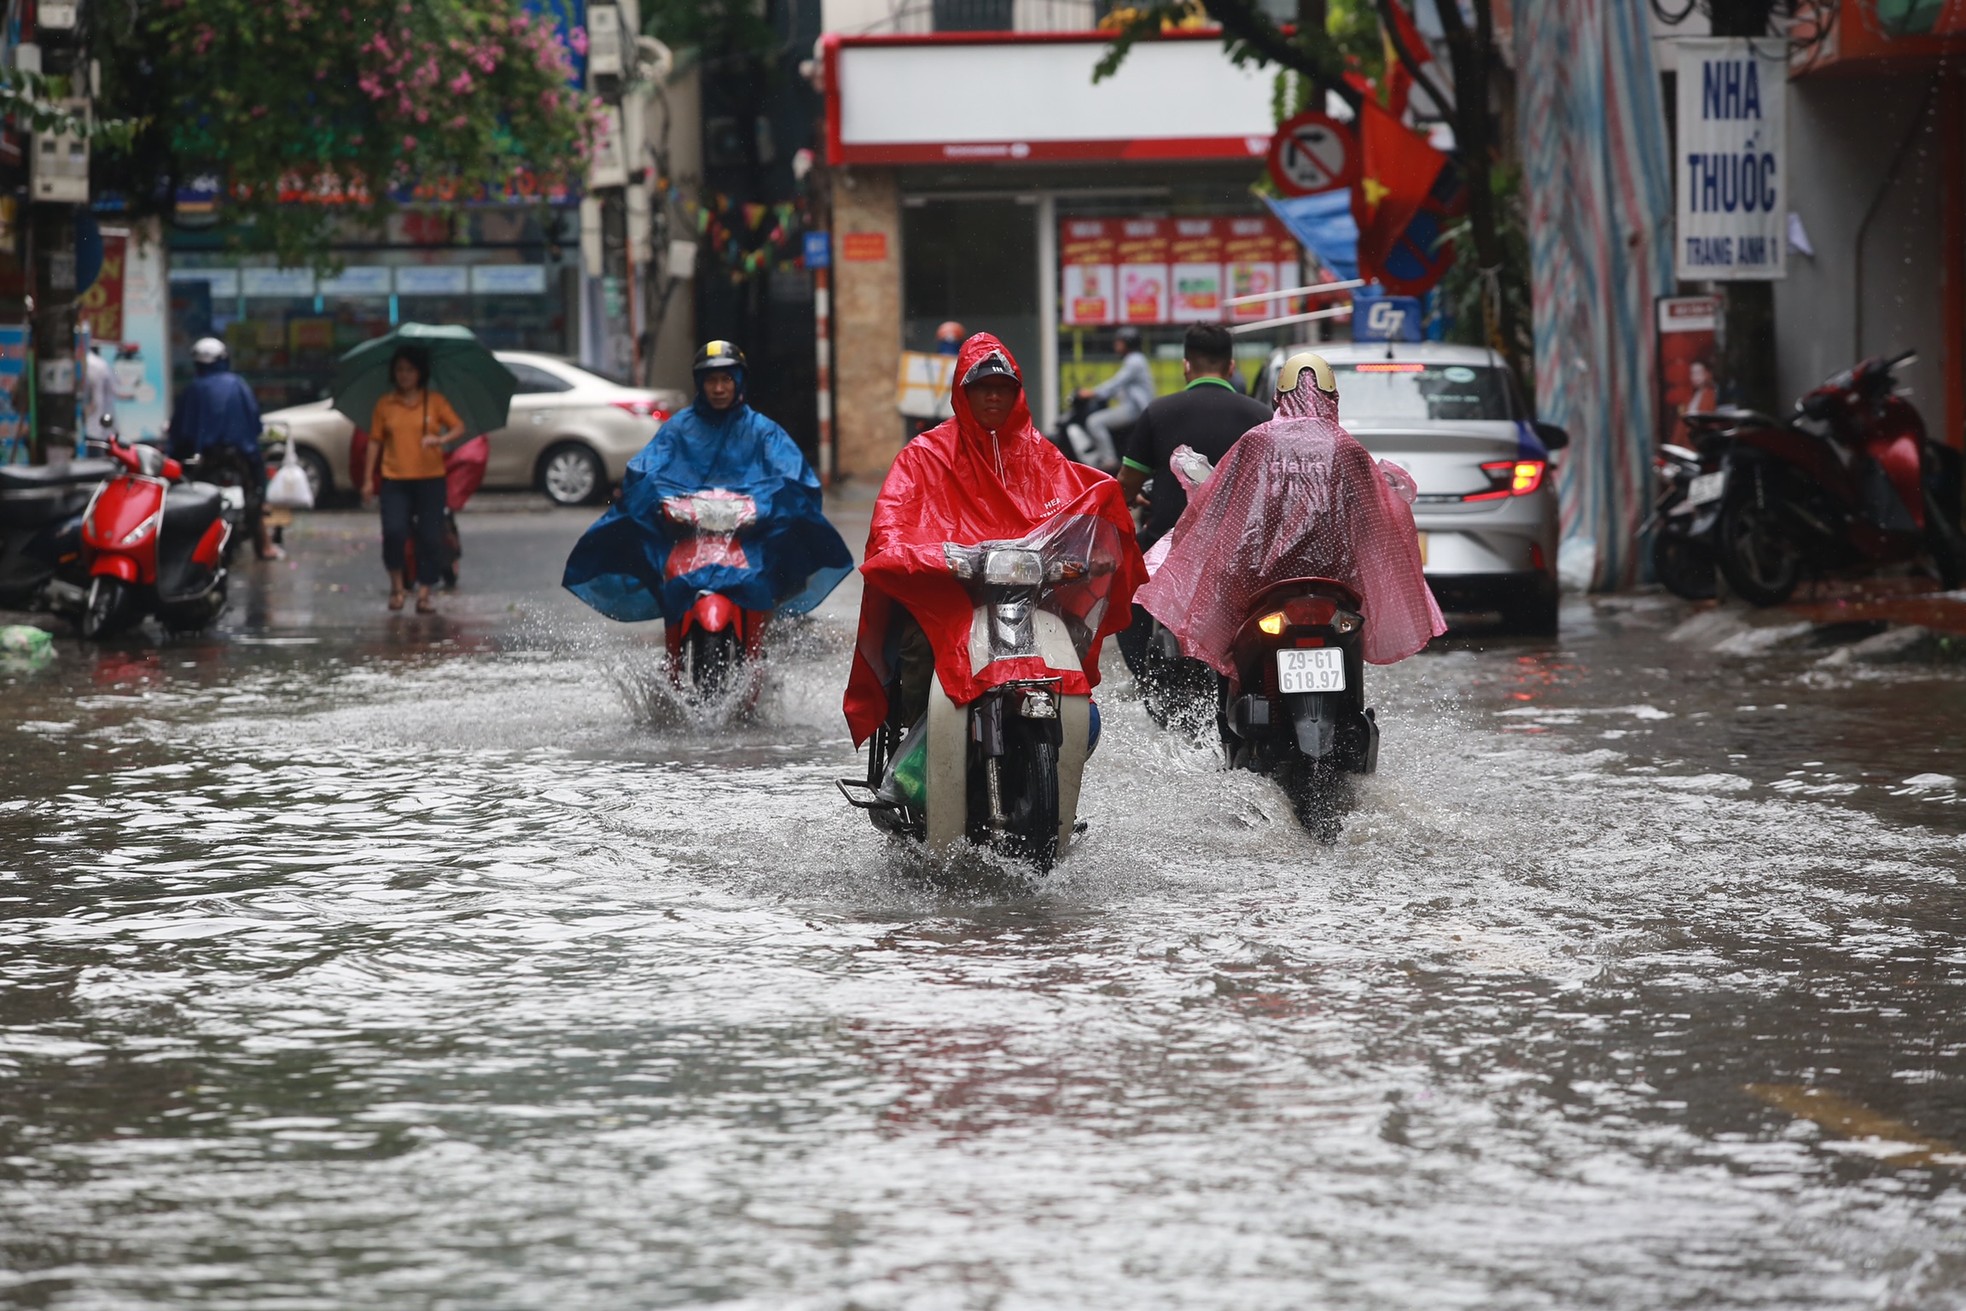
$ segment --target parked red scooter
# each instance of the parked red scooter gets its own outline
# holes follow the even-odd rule
[[[124,469],[98,489],[82,519],[82,573],[88,580],[75,618],[84,639],[106,638],[133,626],[155,613],[168,632],[199,632],[210,625],[225,606],[229,563],[244,499],[209,484],[187,481],[184,466],[151,445],[128,446],[112,438],[107,451]]]
[[[1713,548],[1720,572],[1737,595],[1757,606],[1781,605],[1805,577],[1908,563],[1927,564],[1947,588],[1958,587],[1966,573],[1966,541],[1961,538],[1958,454],[1931,440],[1916,409],[1897,392],[1894,371],[1915,357],[1907,351],[1889,359],[1873,357],[1826,381],[1797,402],[1797,417],[1789,423],[1750,412],[1687,416],[1706,455],[1721,454],[1723,476],[1697,479],[1688,501],[1719,501]]]

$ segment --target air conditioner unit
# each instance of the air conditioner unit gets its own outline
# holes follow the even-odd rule
[[[589,6],[587,13],[588,50],[587,54],[590,88],[594,78],[608,77],[619,78],[624,73],[622,32],[620,10],[613,4],[594,4]]]

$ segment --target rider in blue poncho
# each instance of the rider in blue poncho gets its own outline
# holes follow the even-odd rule
[[[624,623],[662,618],[673,632],[703,592],[719,593],[747,611],[798,615],[815,608],[853,568],[852,552],[823,516],[819,481],[784,428],[744,403],[745,359],[730,342],[712,341],[700,350],[693,367],[698,389],[693,403],[666,421],[650,443],[630,461],[614,505],[579,539],[568,559],[562,585],[602,614]],[[755,513],[736,534],[736,551],[690,549],[671,576],[671,553],[691,536],[665,512],[665,502],[713,490],[750,498]]]

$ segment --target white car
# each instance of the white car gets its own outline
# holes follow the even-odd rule
[[[1412,473],[1420,491],[1414,508],[1427,579],[1444,610],[1499,612],[1510,627],[1538,633],[1555,632],[1558,607],[1556,562],[1560,510],[1554,480],[1554,457],[1570,440],[1561,427],[1534,422],[1503,359],[1487,348],[1443,344],[1370,342],[1302,345],[1275,355],[1264,380],[1265,396],[1285,354],[1309,349],[1327,359],[1336,374],[1342,425],[1373,454],[1399,463]]]
[[[623,474],[628,460],[644,447],[667,417],[690,399],[675,389],[655,390],[625,386],[553,355],[499,350],[494,354],[519,379],[506,426],[490,432],[486,487],[535,487],[558,505],[575,505],[602,500]],[[297,457],[314,486],[317,506],[340,490],[356,490],[349,455],[354,424],[323,400],[265,414],[263,443],[271,461],[290,439],[298,444]]]

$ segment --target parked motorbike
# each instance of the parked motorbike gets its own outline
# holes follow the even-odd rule
[[[1916,356],[1908,351],[1887,359],[1872,357],[1826,381],[1796,403],[1797,416],[1788,423],[1752,413],[1698,417],[1696,429],[1714,432],[1724,475],[1716,499],[1715,556],[1721,574],[1735,593],[1756,606],[1785,602],[1805,576],[1907,563],[1928,565],[1947,589],[1966,579],[1966,544],[1961,535],[1958,455],[1930,439],[1918,411],[1898,393],[1895,371]]]
[[[184,465],[150,445],[127,446],[112,437],[107,450],[122,471],[98,488],[83,516],[81,527],[81,570],[87,581],[79,598],[69,597],[66,605],[85,639],[104,639],[139,623],[153,613],[169,632],[197,632],[211,625],[225,605],[229,564],[245,500],[239,491],[188,480]]]
[[[946,850],[962,840],[996,849],[1047,871],[1067,849],[1078,828],[1077,808],[1084,765],[1097,740],[1097,713],[1089,695],[1064,693],[1060,674],[1079,671],[1103,616],[1108,586],[1122,553],[1118,530],[1102,518],[1076,515],[1057,518],[1022,539],[943,547],[948,567],[975,603],[967,642],[971,670],[984,691],[961,706],[946,693],[939,671],[930,681],[927,714],[912,726],[903,721],[898,680],[888,688],[889,718],[872,737],[866,780],[839,780],[843,795],[884,830],[923,840],[931,849]]]
[[[58,582],[79,593],[78,580],[85,585],[87,576],[79,574],[81,522],[97,487],[114,476],[121,466],[108,458],[88,458],[60,464],[0,466],[0,607],[23,609],[51,608]]]
[[[1131,431],[1131,425],[1123,426],[1114,432],[1110,441],[1094,434],[1088,420],[1108,403],[1104,400],[1073,396],[1047,438],[1068,458],[1114,475],[1121,468],[1121,451],[1113,448],[1116,441],[1123,446],[1125,435]]]
[[[760,688],[749,672],[762,653],[763,631],[770,612],[748,611],[720,592],[701,590],[680,623],[669,625],[666,634],[672,673],[678,682],[706,699],[726,696],[741,678],[751,678],[747,696],[755,698]],[[665,576],[673,579],[702,568],[721,565],[737,569],[750,568],[740,536],[757,522],[757,506],[751,496],[722,489],[709,489],[663,500],[663,515],[679,534],[666,559]]]
[[[1688,600],[1712,600],[1718,589],[1713,539],[1726,479],[1717,459],[1704,458],[1700,452],[1675,444],[1662,445],[1655,461],[1658,485],[1652,512],[1640,530],[1641,536],[1650,535],[1650,557],[1655,578],[1672,593]]]

